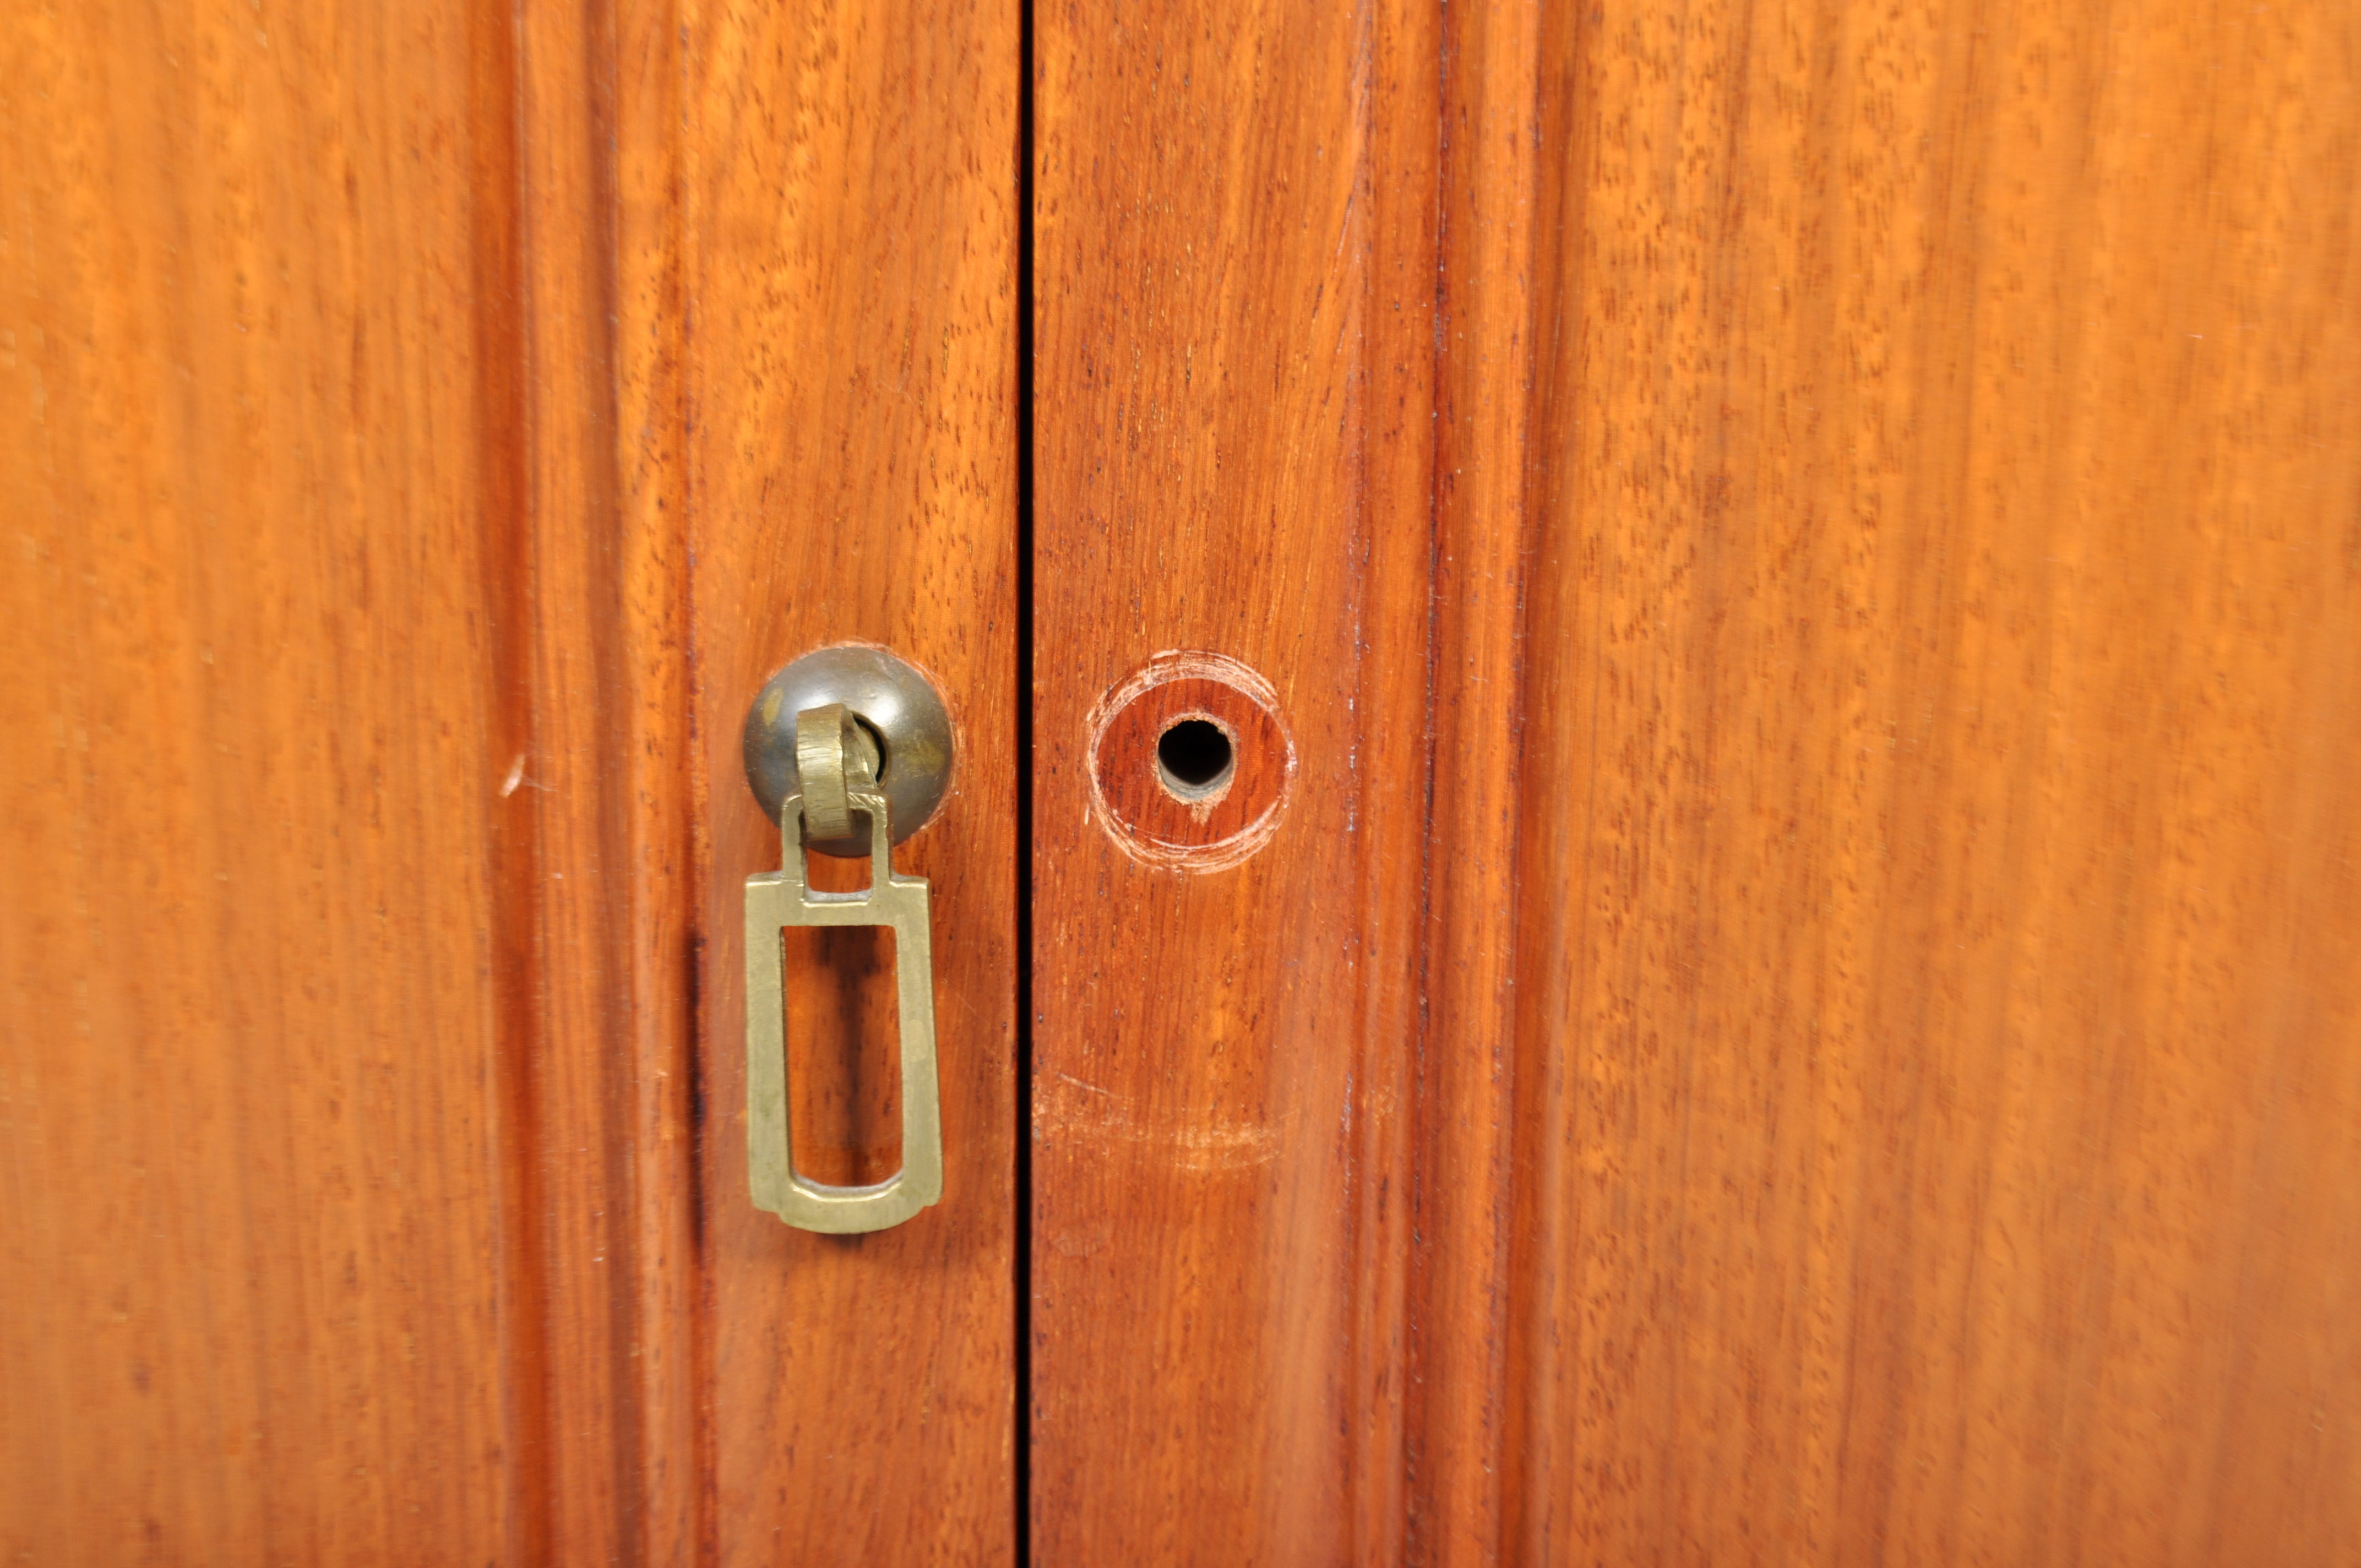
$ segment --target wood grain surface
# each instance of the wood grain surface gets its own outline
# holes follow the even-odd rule
[[[1491,5],[1191,0],[1035,9],[1035,849],[1016,863],[1020,9],[1015,5],[43,5],[0,25],[0,1555],[72,1562],[1011,1562],[1023,1507],[1039,1563],[2341,1563],[2361,1533],[2361,19],[2334,3]],[[947,1194],[903,1229],[859,1240],[795,1234],[746,1204],[739,952],[739,885],[778,853],[738,770],[738,719],[771,668],[847,639],[893,645],[935,674],[961,728],[955,795],[897,860],[934,878]],[[1127,854],[1091,814],[1091,716],[1111,687],[1169,649],[1231,655],[1268,681],[1298,770],[1275,833],[1228,870],[1184,872]],[[1032,877],[1032,1246],[1017,1255],[1016,908]],[[1017,1269],[1030,1267],[1032,1487],[1020,1497]],[[849,1017],[861,975],[812,944],[801,962]],[[887,1157],[842,1095],[846,1169]],[[1148,731],[1109,763],[1151,788]]]
[[[1381,1174],[1401,1168],[1422,883],[1429,546],[1435,32],[1408,7],[1351,8],[1273,0],[1266,4],[1043,5],[1037,10],[1033,1303],[1032,1545],[1041,1563],[1384,1561],[1400,1557],[1407,1190]],[[1233,869],[1202,875],[1147,865],[1122,850],[1089,814],[1089,718],[1104,693],[1165,649],[1234,657],[1268,681],[1299,758],[1293,801],[1268,843]]]
[[[1093,817],[1128,852],[1150,865],[1202,871],[1225,870],[1259,850],[1282,822],[1296,771],[1293,746],[1272,706],[1276,696],[1251,671],[1180,653],[1157,662],[1116,685],[1086,718]],[[1206,757],[1207,777],[1187,777],[1165,766],[1166,736],[1185,726],[1202,726],[1216,739],[1221,755]],[[1219,677],[1192,673],[1211,667]]]
[[[400,142],[469,146],[473,85],[466,58],[331,12],[269,32],[249,15],[136,18],[98,6],[14,11],[5,32],[5,888],[0,909],[7,1135],[0,1536],[12,1561],[370,1561],[388,1544],[499,1543],[514,1527],[502,1376],[519,1327],[500,1261],[511,1232],[500,1206],[504,1080],[487,971],[500,890],[490,873],[504,770],[486,601],[502,532],[482,526],[496,464],[473,302],[478,236],[463,154],[427,170],[380,156]],[[399,62],[335,88],[284,71],[336,71],[378,48]]]
[[[710,865],[702,948],[698,1013],[714,1562],[809,1564],[1005,1563],[1015,1557],[1017,1490],[1015,1236],[1016,898],[1016,391],[1019,7],[877,1],[778,5],[688,0],[683,6],[682,214],[697,731]],[[951,794],[933,822],[895,850],[895,866],[930,877],[945,1167],[943,1200],[897,1229],[853,1238],[796,1232],[747,1201],[741,899],[744,877],[779,866],[780,841],[744,783],[739,740],[746,707],[775,667],[815,647],[847,641],[884,644],[929,672],[950,707],[959,749]],[[791,1088],[822,1115],[841,1114],[852,1166],[884,1155],[824,1087],[846,1085],[858,1062],[802,1057],[790,1040]],[[825,994],[858,979],[803,944],[788,989]]]
[[[243,5],[13,7],[0,35],[0,434],[7,479],[0,961],[7,1199],[0,1233],[0,1552],[36,1563],[678,1561],[697,1541],[687,1135],[688,780],[677,468],[677,395],[650,326],[679,319],[661,205],[618,216],[673,141],[646,134],[613,157],[618,125],[664,126],[670,26],[539,3],[507,11],[357,4],[265,11]]]
[[[1698,9],[1679,22],[1638,4],[1549,17],[1528,79],[1542,128],[1522,174],[1558,204],[1531,268],[1524,732],[1520,784],[1514,1224],[1498,1551],[1519,1559],[2134,1563],[2337,1563],[2361,1534],[2361,285],[2350,195],[2361,187],[2361,16],[2345,5],[2022,4]]]
[[[876,5],[774,11],[535,2],[506,12],[348,5],[283,17],[236,6],[16,8],[5,32],[5,394],[9,533],[5,994],[8,1171],[1,1545],[38,1561],[998,1561],[1015,1531],[1013,1149],[1016,11],[943,18]],[[698,933],[736,929],[739,880],[777,860],[736,770],[737,717],[761,671],[818,641],[889,641],[941,680],[967,746],[951,809],[903,859],[936,877],[950,1191],[905,1238],[851,1245],[795,1236],[746,1205],[741,1112],[736,964]]]
[[[2361,324],[2351,203],[2361,175],[2361,33],[2348,7],[2065,3],[1452,8],[1202,2],[1039,10],[1035,1540],[1043,1562],[2335,1563],[2361,1529]],[[1158,648],[1231,652],[1271,678],[1301,754],[1302,796],[1266,851],[1220,877],[1149,871],[1086,824],[1081,718],[1104,687]]]

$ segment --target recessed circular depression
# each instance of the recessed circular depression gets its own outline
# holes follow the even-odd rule
[[[1159,654],[1106,690],[1085,718],[1093,817],[1125,853],[1149,867],[1191,873],[1228,871],[1258,851],[1275,834],[1296,773],[1296,757],[1268,681],[1235,659],[1210,652],[1177,650]]]
[[[1236,769],[1235,742],[1223,727],[1204,717],[1186,717],[1169,726],[1159,738],[1156,749],[1158,775],[1164,788],[1181,801],[1201,801],[1221,793]]]

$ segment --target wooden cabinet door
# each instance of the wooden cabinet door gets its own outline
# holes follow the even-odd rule
[[[683,410],[706,877],[697,920],[701,1234],[697,1345],[707,1360],[710,1560],[735,1564],[1003,1563],[1015,1560],[1019,1497],[1016,991],[1019,973],[1017,390],[1020,31],[1018,5],[860,0],[856,5],[713,5],[686,32],[680,143]],[[895,851],[896,867],[930,879],[945,1172],[942,1201],[895,1229],[855,1237],[794,1231],[748,1202],[741,893],[746,875],[779,869],[782,843],[746,785],[740,740],[745,711],[772,670],[812,648],[851,641],[886,645],[928,672],[950,706],[959,745],[950,798],[931,824]],[[895,1077],[890,1033],[826,1058],[788,1047],[796,1103],[835,1106]],[[883,1177],[894,1110],[870,1100],[871,1121],[845,1113],[839,1168],[811,1174],[842,1183]],[[787,985],[857,985],[884,999],[885,978],[807,954]]]
[[[27,4],[0,18],[0,473],[5,476],[0,780],[0,1557],[47,1563],[1006,1563],[1016,1533],[1016,411],[1019,13],[1016,5],[461,3]],[[932,672],[961,728],[955,795],[902,863],[934,879],[948,1190],[920,1223],[853,1242],[793,1233],[747,1205],[737,945],[739,885],[779,861],[737,760],[739,718],[768,671],[818,643],[889,642]]]
[[[2361,314],[2351,201],[2361,159],[2361,35],[2348,5],[1717,0],[1694,5],[860,0],[21,4],[0,28],[0,1556],[45,1563],[2345,1563],[2361,1519]],[[946,1195],[916,1221],[859,1239],[790,1231],[747,1201],[741,886],[781,848],[741,778],[740,718],[777,665],[842,641],[894,647],[939,682],[960,730],[951,803],[898,857],[933,883]],[[798,1098],[842,1119],[832,1175],[889,1157],[868,1045],[822,1039],[793,1060]]]
[[[1040,1563],[2345,1563],[2361,1530],[2361,259],[2351,215],[2361,146],[2361,31],[2351,5],[1770,3],[1516,5],[1158,0],[1037,10],[1032,1545]],[[1274,830],[1237,859],[1209,816],[1159,814],[1152,732],[1218,703],[1294,770]]]

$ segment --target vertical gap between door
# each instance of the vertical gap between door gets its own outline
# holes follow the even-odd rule
[[[1017,745],[1015,892],[1016,1047],[1014,1268],[1016,1421],[1014,1468],[1014,1558],[1022,1566],[1032,1563],[1030,1520],[1032,1430],[1032,1350],[1030,1283],[1032,1243],[1033,966],[1032,881],[1034,738],[1034,452],[1035,441],[1034,332],[1035,321],[1034,135],[1035,19],[1033,0],[1020,0],[1017,204],[1016,429],[1016,663],[1015,730]]]

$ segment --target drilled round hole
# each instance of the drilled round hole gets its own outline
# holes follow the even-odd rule
[[[1229,735],[1218,725],[1205,718],[1184,718],[1164,730],[1157,744],[1158,772],[1164,787],[1182,800],[1200,800],[1217,793],[1226,784],[1235,766],[1235,750]]]

